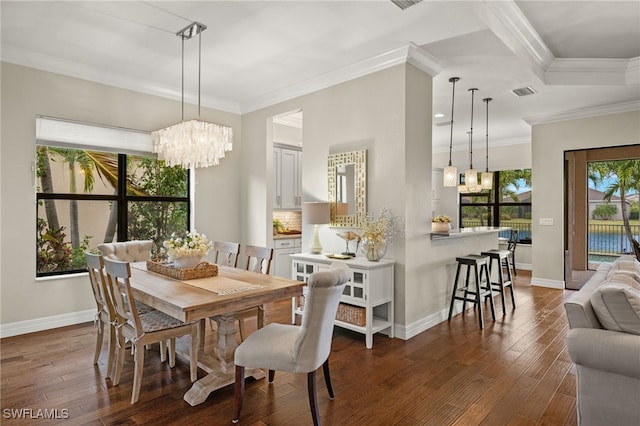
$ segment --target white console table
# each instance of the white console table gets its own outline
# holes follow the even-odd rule
[[[394,335],[394,261],[384,259],[377,262],[371,262],[362,257],[357,257],[346,260],[330,259],[326,255],[298,254],[292,254],[292,279],[307,282],[309,275],[317,271],[328,270],[333,262],[340,262],[345,264],[351,269],[351,279],[347,284],[341,298],[341,303],[364,308],[365,312],[365,325],[361,326],[336,319],[335,325],[366,335],[366,345],[368,349],[372,348],[374,333],[388,330],[387,334],[393,339]],[[296,323],[296,315],[303,315],[299,298],[292,298],[292,323]]]

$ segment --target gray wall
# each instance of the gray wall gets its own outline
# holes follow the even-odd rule
[[[52,327],[92,319],[95,309],[87,276],[50,278],[36,280],[35,225],[36,214],[32,162],[35,158],[35,115],[43,115],[99,124],[149,131],[174,124],[180,119],[180,103],[170,100],[14,65],[3,62],[1,70],[1,103],[2,121],[0,155],[0,198],[1,202],[0,235],[0,323],[4,328],[8,324],[24,322],[19,326],[29,328],[29,321],[52,317],[49,322]],[[240,116],[203,108],[202,119],[232,126],[235,133],[234,148],[217,168],[198,169],[195,179],[195,228],[209,236],[233,240],[239,239],[240,221],[237,214],[240,203],[240,160],[242,152]],[[187,118],[197,110],[191,107],[186,109]]]

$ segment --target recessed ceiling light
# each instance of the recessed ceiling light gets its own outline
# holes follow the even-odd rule
[[[442,118],[446,115],[442,113],[438,113],[434,115],[434,118]]]

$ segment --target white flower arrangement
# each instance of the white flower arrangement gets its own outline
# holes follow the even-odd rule
[[[170,259],[176,259],[184,257],[192,257],[197,256],[201,257],[206,255],[212,247],[211,243],[204,234],[199,234],[195,230],[192,232],[188,232],[183,236],[177,236],[174,232],[169,239],[163,242],[163,247],[165,248]]]

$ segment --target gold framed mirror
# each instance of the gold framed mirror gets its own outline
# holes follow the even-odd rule
[[[348,227],[357,228],[361,227],[367,212],[366,198],[367,150],[330,154],[328,158],[328,183],[331,221],[329,226],[338,227]]]

